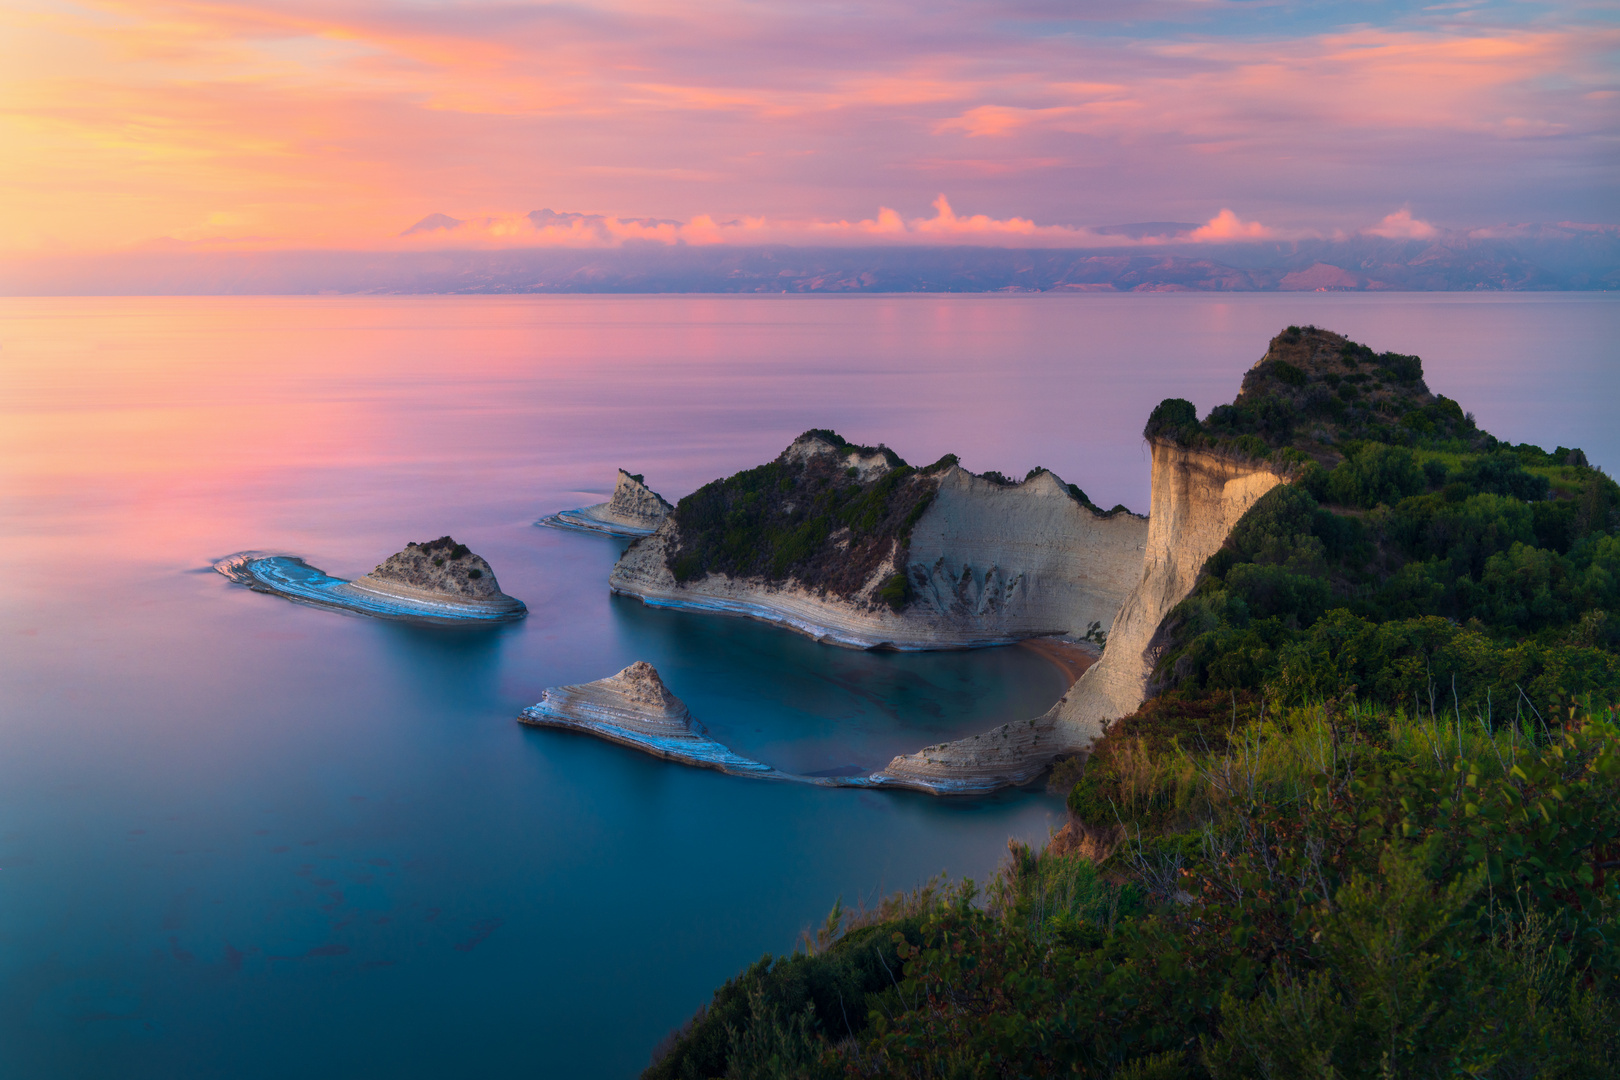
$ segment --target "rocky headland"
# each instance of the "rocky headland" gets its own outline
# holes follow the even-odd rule
[[[831,644],[860,648],[945,649],[997,645],[1040,636],[1100,637],[1140,573],[1148,521],[1122,508],[1104,512],[1048,470],[1035,469],[1021,482],[964,471],[952,455],[924,468],[913,468],[890,449],[851,445],[831,431],[811,431],[798,438],[774,462],[707,485],[681,501],[655,533],[632,544],[610,574],[611,589],[657,606],[748,616],[782,625]]]
[[[675,508],[645,485],[644,476],[619,469],[614,493],[609,502],[553,514],[541,519],[537,525],[592,532],[624,537],[651,536]]]
[[[1417,356],[1379,353],[1326,330],[1291,327],[1271,341],[1265,354],[1250,368],[1232,405],[1217,406],[1201,424],[1191,403],[1171,398],[1155,409],[1143,432],[1152,449],[1151,501],[1145,554],[1138,579],[1115,615],[1102,656],[1047,713],[1020,728],[1017,722],[993,732],[896,757],[874,780],[945,794],[1021,783],[1059,756],[1085,753],[1112,722],[1133,712],[1150,696],[1155,669],[1169,646],[1171,613],[1193,593],[1211,557],[1228,545],[1235,526],[1271,490],[1342,460],[1344,443],[1379,437],[1398,416],[1414,430],[1462,411],[1428,391]]]
[[[214,568],[228,578],[257,591],[275,594],[298,602],[382,618],[451,625],[512,621],[528,613],[524,603],[502,592],[490,564],[448,536],[424,543],[411,543],[366,575],[352,581],[335,578],[295,557],[261,552],[243,552],[219,561]]]

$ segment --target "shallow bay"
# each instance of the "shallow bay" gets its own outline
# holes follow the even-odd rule
[[[984,878],[1014,835],[1038,841],[1061,816],[1060,800],[1028,792],[950,803],[912,794],[770,785],[686,768],[567,733],[522,729],[513,716],[548,686],[592,680],[648,659],[715,738],[737,752],[794,772],[880,767],[894,754],[1044,710],[1063,689],[1056,668],[1024,648],[932,655],[851,653],[752,622],[655,610],[606,594],[606,575],[623,541],[532,527],[540,515],[604,499],[622,465],[672,501],[708,480],[770,459],[804,428],[829,427],[923,463],[956,451],[971,470],[1051,468],[1102,504],[1148,505],[1142,420],[1163,396],[1223,402],[1278,328],[1310,321],[1424,359],[1429,382],[1506,440],[1580,446],[1612,474],[1619,461],[1619,301],[1601,294],[1181,295],[1106,297],[482,297],[0,299],[0,526],[10,566],[0,598],[0,1065],[5,1076],[543,1075],[624,1077],[724,979],[764,951],[783,951],[832,904],[915,884],[937,871]],[[315,610],[233,586],[207,567],[248,547],[294,553],[340,577],[360,576],[404,543],[447,533],[475,548],[532,614],[522,623],[484,631],[412,628]]]

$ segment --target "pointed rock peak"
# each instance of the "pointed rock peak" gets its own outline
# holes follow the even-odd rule
[[[464,545],[447,535],[427,542],[413,542],[375,568],[366,578],[373,582],[390,583],[462,600],[495,600],[503,597],[494,573],[487,562]]]
[[[643,476],[619,469],[614,493],[606,508],[608,518],[640,528],[655,529],[673,512],[673,506],[645,485]]]
[[[643,515],[655,513],[660,519],[673,510],[673,506],[646,485],[643,474],[632,474],[621,468],[618,472],[612,504],[616,510],[622,506],[627,510],[632,509]]]
[[[667,690],[655,668],[645,661],[636,661],[616,674],[602,681],[602,685],[616,691],[627,699],[641,705],[672,712],[685,710],[684,704]]]

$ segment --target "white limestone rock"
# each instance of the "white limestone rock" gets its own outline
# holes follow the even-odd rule
[[[643,476],[619,469],[614,493],[609,502],[562,512],[544,518],[535,524],[620,536],[646,536],[652,534],[671,514],[673,506],[645,485]]]

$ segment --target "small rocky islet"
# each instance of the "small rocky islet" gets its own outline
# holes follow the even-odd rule
[[[667,759],[737,775],[782,778],[771,766],[739,756],[708,737],[684,704],[667,689],[653,665],[638,660],[613,676],[587,683],[546,689],[540,702],[520,712],[519,720],[526,724],[581,731]]]
[[[640,537],[652,535],[674,510],[673,506],[646,485],[644,475],[632,474],[621,468],[617,474],[614,494],[608,502],[552,514],[537,521],[536,525],[625,537]]]
[[[251,551],[230,556],[215,563],[213,569],[240,585],[302,603],[380,618],[440,625],[471,625],[512,621],[527,616],[525,603],[502,592],[490,564],[448,535],[435,540],[408,544],[369,573],[351,581],[331,576],[295,556]]]

